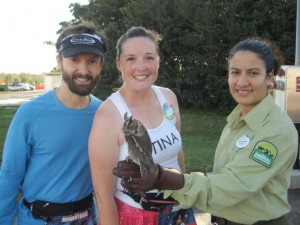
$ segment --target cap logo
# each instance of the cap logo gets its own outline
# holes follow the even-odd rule
[[[65,57],[69,57],[73,55],[75,55],[79,53],[90,53],[95,54],[101,57],[104,57],[103,53],[105,51],[102,38],[98,35],[96,34],[83,33],[79,34],[72,34],[67,36],[60,41],[60,45],[58,49],[58,53],[63,55]]]
[[[73,36],[71,40],[70,41],[75,44],[93,44],[95,43],[94,39],[88,37],[80,36]]]

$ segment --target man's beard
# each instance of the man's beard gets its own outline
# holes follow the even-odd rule
[[[66,83],[71,92],[80,96],[86,96],[90,94],[99,81],[100,75],[99,75],[94,78],[93,77],[91,74],[88,74],[84,75],[76,73],[71,76],[66,72],[63,69],[62,71],[62,77],[63,79]],[[81,84],[81,85],[76,84],[76,78],[82,78],[92,81],[88,84],[84,85]]]

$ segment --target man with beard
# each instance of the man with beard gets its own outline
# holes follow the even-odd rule
[[[62,32],[58,38],[56,45],[58,54],[57,59],[58,66],[62,72],[63,81],[60,86],[24,104],[19,108],[12,121],[8,131],[4,147],[2,163],[0,173],[0,224],[12,225],[16,216],[17,225],[68,224],[78,224],[93,225],[97,223],[96,219],[95,206],[93,202],[93,189],[88,158],[88,139],[95,112],[102,102],[91,94],[99,79],[106,49],[106,41],[105,36],[97,31],[94,25],[85,23],[69,27]]]

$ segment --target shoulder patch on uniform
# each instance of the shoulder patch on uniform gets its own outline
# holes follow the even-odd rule
[[[250,155],[250,158],[267,167],[270,168],[273,162],[277,155],[278,151],[276,147],[276,146],[269,142],[265,141],[261,141],[257,143],[253,149]]]

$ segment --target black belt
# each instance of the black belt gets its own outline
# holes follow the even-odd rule
[[[136,202],[140,203],[143,209],[146,210],[153,211],[157,211],[161,208],[165,207],[172,204],[177,204],[178,202],[170,196],[166,199],[163,198],[163,193],[145,193],[144,197],[139,194],[131,192],[124,191],[122,192],[128,195]]]
[[[267,221],[259,221],[253,224],[254,225],[289,225],[289,224],[285,215],[282,216],[278,218]],[[223,218],[212,216],[211,219],[212,224],[217,225],[243,225],[245,224],[236,223]]]
[[[26,207],[30,210],[33,216],[37,218],[48,219],[49,217],[60,216],[65,216],[72,215],[76,213],[87,209],[91,207],[92,206],[93,198],[93,194],[89,194],[88,196],[81,200],[69,203],[56,203],[44,201],[35,201],[31,203],[30,203],[25,199],[23,199],[23,202]]]

